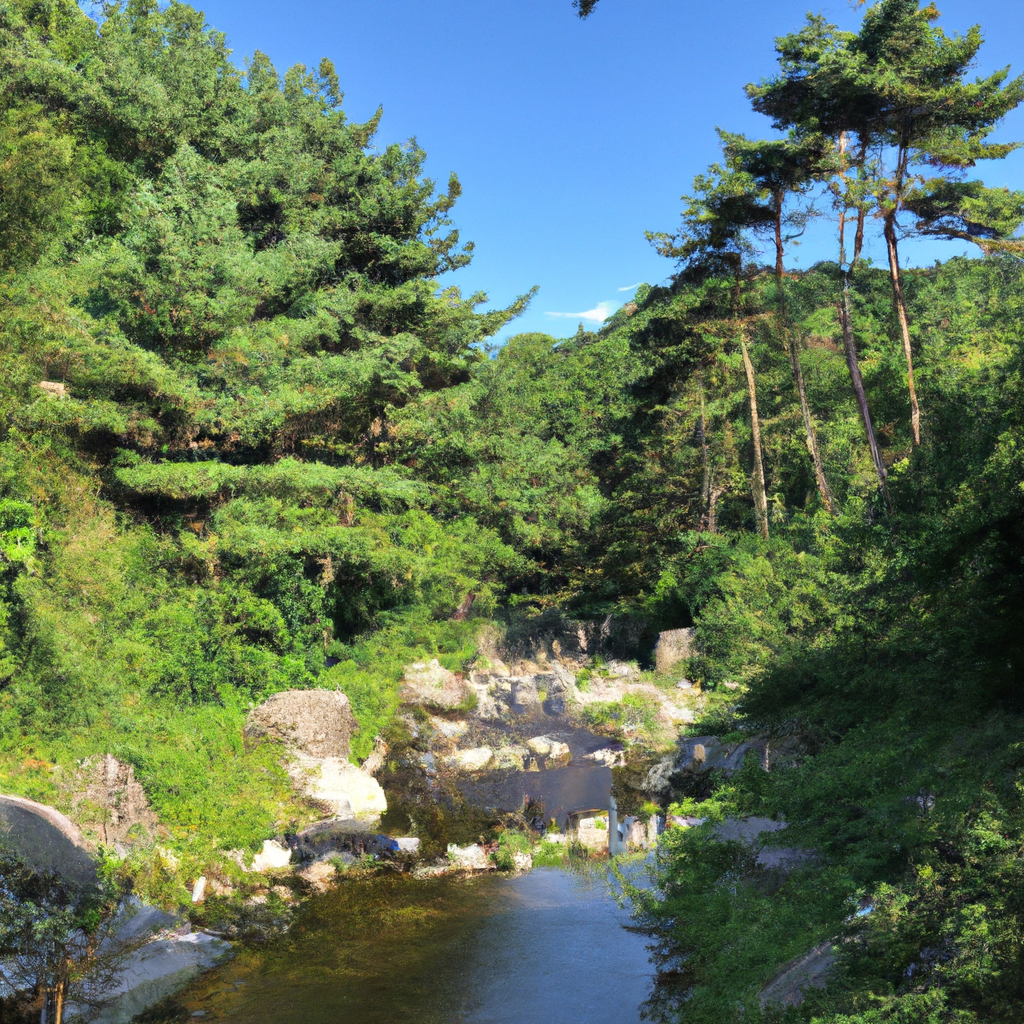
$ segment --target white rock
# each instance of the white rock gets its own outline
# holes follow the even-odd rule
[[[304,758],[292,765],[289,771],[310,798],[328,805],[333,815],[337,817],[362,820],[375,820],[387,810],[386,795],[377,781],[346,760],[339,758],[309,759]]]
[[[550,747],[549,757],[553,759],[561,759],[570,757],[570,749],[567,743],[552,740]]]
[[[530,871],[533,865],[533,859],[531,854],[527,852],[513,852],[512,859],[517,873],[524,873]]]
[[[400,852],[409,853],[414,853],[418,852],[421,840],[417,837],[400,837],[395,839]]]
[[[538,736],[528,739],[526,742],[527,747],[534,753],[539,756],[545,756],[551,753],[552,742],[547,736]]]
[[[485,850],[478,844],[461,847],[455,844],[448,844],[447,852],[449,860],[454,867],[463,870],[490,870],[495,868],[495,864],[489,857]]]
[[[616,750],[612,748],[603,748],[586,755],[586,759],[592,760],[598,763],[611,767],[621,766],[625,760],[625,754],[624,750]]]
[[[613,660],[607,663],[604,670],[607,675],[612,678],[626,678],[638,674],[638,670],[633,666],[621,661]]]
[[[455,739],[465,734],[469,727],[468,722],[461,720],[451,721],[433,716],[430,720],[433,727],[436,731],[446,738],[451,739]]]
[[[422,864],[415,867],[412,873],[414,878],[421,879],[441,876],[449,873],[452,869],[451,864],[432,864],[424,865]]]
[[[155,851],[166,868],[173,872],[178,870],[180,864],[179,859],[173,852],[163,847],[156,847]]]
[[[195,882],[192,890],[191,899],[193,904],[202,902],[204,900],[207,883],[206,877],[201,875]]]
[[[277,870],[287,867],[290,863],[291,853],[290,849],[273,840],[264,840],[261,851],[255,855],[250,870],[258,872]]]
[[[449,756],[446,761],[450,766],[465,771],[478,771],[483,769],[491,762],[493,755],[493,749],[486,746],[459,751]]]
[[[606,814],[581,816],[578,820],[576,832],[576,839],[583,846],[596,851],[603,851],[608,849],[609,841],[608,818]]]

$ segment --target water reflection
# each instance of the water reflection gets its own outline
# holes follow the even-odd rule
[[[651,971],[643,937],[624,928],[629,916],[612,901],[602,880],[575,876],[555,868],[542,868],[517,878],[440,879],[420,881],[394,877],[348,883],[307,906],[290,933],[264,950],[248,951],[204,980],[187,998],[188,1009],[205,1011],[205,1020],[289,1024],[478,1024],[635,1024],[650,985]]]

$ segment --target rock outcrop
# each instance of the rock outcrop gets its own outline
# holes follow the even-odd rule
[[[198,974],[213,967],[231,954],[231,944],[217,937],[201,932],[189,932],[183,935],[161,935],[147,942],[129,956],[114,985],[108,992],[109,1001],[97,1016],[89,1018],[96,1024],[127,1024],[144,1011],[182,988]]]
[[[464,679],[440,665],[436,658],[429,662],[414,663],[406,668],[401,693],[403,703],[421,705],[428,708],[445,711],[453,710],[463,706],[469,697],[470,691]]]
[[[248,714],[243,734],[249,738],[267,737],[283,742],[292,753],[311,758],[348,758],[350,750],[350,739],[357,726],[345,694],[338,691],[316,689],[312,690],[289,690],[275,694]]]
[[[83,829],[87,838],[94,842],[116,847],[126,847],[135,842],[148,843],[155,837],[158,820],[150,807],[142,786],[134,777],[133,767],[118,760],[108,753],[87,759],[81,762],[70,783],[72,813]]]
[[[690,627],[660,632],[654,652],[657,672],[666,673],[676,664],[690,657],[693,651],[694,630]]]

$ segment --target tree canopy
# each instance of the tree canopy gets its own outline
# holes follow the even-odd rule
[[[835,982],[786,1013],[823,1024],[1016,1024],[1023,1004],[1019,849],[1024,841],[1020,592],[1024,569],[1021,194],[984,184],[973,165],[1011,151],[989,137],[1024,89],[1007,71],[969,81],[982,33],[945,36],[930,5],[890,0],[868,7],[858,31],[842,32],[817,15],[777,42],[778,72],[747,92],[773,126],[762,139],[720,129],[721,155],[684,195],[681,226],[648,236],[672,264],[594,332],[488,341],[526,306],[529,290],[506,309],[483,311],[486,296],[439,284],[473,257],[454,223],[459,180],[430,181],[417,143],[377,141],[379,118],[351,123],[331,62],[279,72],[262,53],[236,66],[221,35],[187,4],[131,0],[88,15],[72,0],[0,0],[0,774],[4,790],[59,803],[61,773],[103,751],[132,764],[165,831],[160,847],[194,875],[305,820],[276,750],[241,740],[248,707],[283,688],[330,687],[348,694],[358,725],[352,758],[362,760],[394,723],[404,666],[434,656],[456,673],[480,667],[485,638],[556,616],[631,622],[631,656],[672,692],[681,676],[654,676],[649,656],[658,631],[693,626],[694,654],[680,669],[703,696],[691,735],[766,739],[779,757],[731,775],[683,773],[659,810],[709,823],[665,833],[656,894],[633,893],[663,969],[649,1009],[654,1019],[711,1022],[776,1020],[758,995],[787,963],[828,942],[836,948]],[[789,823],[785,841],[815,852],[788,875],[768,873],[712,832],[723,816],[775,815]],[[190,907],[189,893],[155,844],[126,865],[150,897]],[[910,234],[975,244],[973,253],[925,268],[901,265],[900,245]],[[812,216],[835,226],[836,258],[796,272],[791,253]],[[886,242],[887,267],[877,269],[863,254],[872,231]],[[19,936],[39,922],[14,914],[0,924]]]

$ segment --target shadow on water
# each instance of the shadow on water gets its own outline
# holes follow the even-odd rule
[[[612,772],[608,766],[591,764],[574,765],[534,772],[483,772],[458,782],[458,789],[471,804],[507,811],[517,810],[529,804],[543,806],[546,819],[555,818],[560,828],[565,828],[570,812],[608,808],[612,783]]]
[[[630,920],[610,896],[604,879],[575,875],[553,868],[542,868],[520,877],[441,878],[422,881],[393,876],[348,881],[304,907],[289,934],[263,948],[244,951],[233,961],[209,975],[184,996],[188,1011],[204,1011],[204,1020],[269,1024],[457,1024],[630,1024],[640,1021],[639,1007],[648,994],[652,973],[643,937],[623,927]]]

